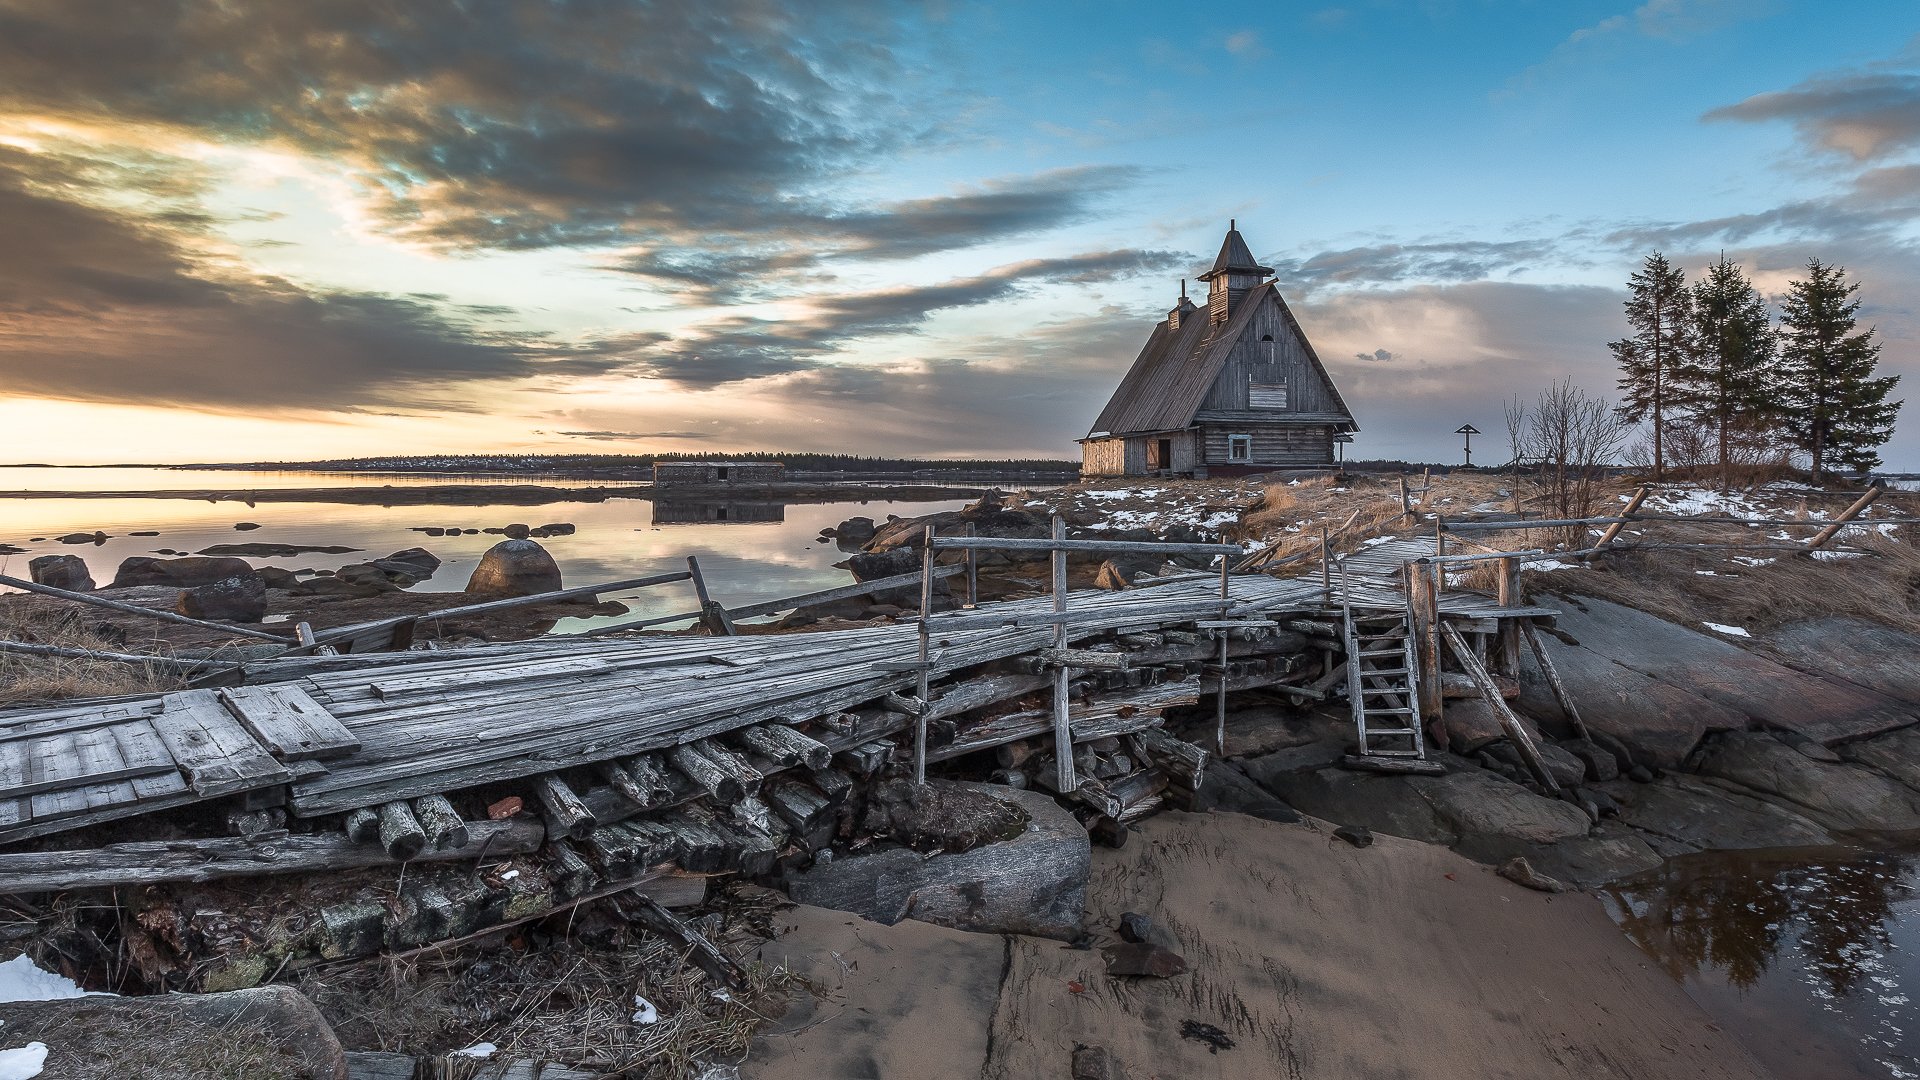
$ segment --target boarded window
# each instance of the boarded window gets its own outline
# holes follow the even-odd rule
[[[1249,385],[1249,407],[1255,409],[1264,409],[1285,410],[1288,406],[1288,387],[1284,384],[1264,384],[1254,383]]]
[[[1228,436],[1228,455],[1229,461],[1238,462],[1252,461],[1252,436],[1245,434],[1233,434]]]

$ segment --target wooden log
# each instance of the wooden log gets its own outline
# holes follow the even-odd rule
[[[6,575],[0,575],[0,584],[30,592],[147,618],[200,628],[236,636],[246,637],[283,644],[288,640],[284,635],[179,615],[171,612],[115,600],[87,593],[69,591]]]
[[[792,777],[784,776],[772,779],[763,789],[763,794],[768,805],[799,834],[811,833],[833,819],[834,802],[811,785]]]
[[[392,801],[378,807],[378,841],[389,857],[397,861],[411,860],[420,854],[427,846],[427,836],[408,804],[403,801]]]
[[[1156,766],[1138,770],[1110,782],[1108,788],[1113,797],[1118,800],[1124,810],[1158,794],[1167,788],[1170,777],[1165,769]]]
[[[738,634],[726,609],[715,601],[710,595],[695,556],[687,556],[689,573],[695,588],[700,608],[700,620],[710,636],[731,637]]]
[[[348,813],[343,819],[342,828],[343,834],[356,843],[373,843],[379,838],[380,820],[376,811],[371,808],[359,808]]]
[[[892,753],[892,745],[883,741],[873,741],[842,751],[836,755],[836,759],[843,763],[855,773],[863,777],[871,777],[885,767]]]
[[[1051,700],[1056,772],[1054,778],[1055,791],[1066,793],[1076,790],[1078,780],[1073,759],[1069,691],[1070,669],[1062,665],[1054,668]],[[1065,616],[1068,604],[1068,574],[1066,550],[1058,545],[1065,543],[1065,522],[1059,514],[1051,517],[1052,546],[1050,550],[1052,607],[1056,616]],[[1055,650],[1065,650],[1069,642],[1065,622],[1053,624]]]
[[[657,754],[647,753],[621,760],[620,764],[639,793],[648,797],[639,804],[646,807],[657,806],[674,797],[675,791],[666,768]]]
[[[98,889],[165,883],[196,883],[239,877],[318,873],[392,864],[395,860],[382,848],[338,832],[122,843],[95,849],[0,853],[0,895]],[[414,861],[465,859],[484,848],[491,857],[536,851],[544,841],[544,829],[535,821],[473,823],[475,845],[466,850],[422,851]]]
[[[1205,771],[1211,759],[1210,753],[1203,748],[1173,737],[1157,729],[1149,728],[1132,734],[1135,744],[1143,755],[1166,773],[1170,780],[1196,792],[1202,787]]]
[[[545,847],[550,863],[548,870],[550,880],[559,894],[568,897],[579,896],[588,892],[600,883],[601,879],[592,866],[567,844],[556,840]]]
[[[933,542],[935,550],[991,549],[996,550],[1122,554],[1140,554],[1172,556],[1238,556],[1244,554],[1243,548],[1232,544],[1172,543],[1125,541],[1068,540],[1062,531],[1051,539],[976,537],[938,537]]]
[[[763,776],[741,758],[710,740],[677,745],[667,750],[667,760],[722,804],[729,805],[757,791]]]
[[[583,839],[596,827],[595,817],[581,798],[558,775],[548,774],[538,778],[535,784],[535,792],[541,805],[550,836]]]
[[[1446,642],[1463,669],[1481,688],[1482,696],[1494,710],[1499,721],[1537,781],[1551,793],[1557,794],[1560,789],[1524,725],[1509,707],[1475,652],[1451,625],[1441,622],[1440,629]]]
[[[1626,521],[1619,521],[1610,524],[1600,537],[1592,546],[1589,552],[1589,557],[1600,552],[1615,540],[1624,527]],[[1622,518],[1631,519],[1652,490],[1646,484],[1636,488],[1622,512]]]
[[[1100,669],[1122,671],[1130,670],[1131,664],[1128,654],[1121,652],[1087,649],[1063,648],[1049,648],[1040,650],[1036,655],[1044,664],[1062,667]]]
[[[838,768],[831,767],[823,769],[807,769],[807,778],[824,794],[832,801],[837,804],[846,800],[854,788],[854,781],[851,775]]]
[[[616,910],[649,932],[673,942],[682,955],[718,984],[736,991],[745,989],[747,984],[745,972],[706,937],[673,914],[650,896],[637,895],[637,903],[629,905],[616,901]]]
[[[466,847],[471,839],[467,825],[447,798],[438,794],[420,797],[412,802],[412,809],[426,836],[428,845],[434,849],[456,849]]]
[[[783,611],[803,609],[855,598],[891,589],[916,586],[921,582],[922,574],[916,572],[859,582],[849,585],[728,609],[730,616],[736,620],[765,616]],[[952,565],[934,567],[932,573],[937,578],[944,578],[966,572],[966,566]]]
[[[1810,553],[1820,549],[1841,532],[1844,527],[1884,493],[1885,489],[1879,481],[1874,481],[1864,494],[1833,520],[1833,522],[1807,542],[1806,551]]]
[[[1555,699],[1578,736],[1583,739],[1591,739],[1590,734],[1579,713],[1573,697],[1566,687],[1546,651],[1531,620],[1518,621],[1520,633],[1525,640],[1543,673]]]
[[[639,810],[651,809],[654,805],[655,793],[641,786],[625,766],[616,761],[609,761],[600,764],[600,772],[614,790],[618,792]]]
[[[829,747],[783,724],[766,724],[740,729],[733,734],[741,745],[783,768],[805,765],[810,768],[824,768],[831,762],[832,752]]]

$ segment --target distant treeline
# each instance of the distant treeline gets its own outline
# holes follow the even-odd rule
[[[792,473],[983,474],[1021,473],[1078,474],[1079,462],[1060,459],[925,459],[814,453],[749,452],[722,454],[674,453],[643,455],[593,454],[481,454],[371,457],[288,462],[258,462],[190,465],[183,468],[352,472],[440,472],[463,475],[497,473],[645,472],[657,462],[692,461],[783,462]]]

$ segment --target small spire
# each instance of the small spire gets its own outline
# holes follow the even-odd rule
[[[1180,299],[1183,301],[1187,299],[1187,280],[1183,277],[1180,282]]]
[[[1230,231],[1231,231],[1237,228],[1237,223],[1236,219],[1230,218]]]

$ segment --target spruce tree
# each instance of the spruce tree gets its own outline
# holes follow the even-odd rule
[[[1899,377],[1875,377],[1879,350],[1874,328],[1856,331],[1858,283],[1846,280],[1846,269],[1809,260],[1806,279],[1791,282],[1781,305],[1780,356],[1777,396],[1788,431],[1798,446],[1810,455],[1814,482],[1820,482],[1828,462],[1835,462],[1861,471],[1880,464],[1877,448],[1888,440],[1901,402],[1887,400]]]
[[[1688,359],[1691,324],[1691,295],[1686,288],[1682,271],[1670,265],[1661,253],[1655,252],[1645,258],[1642,270],[1631,275],[1625,313],[1635,333],[1608,345],[1622,369],[1618,385],[1624,396],[1616,410],[1623,419],[1635,423],[1651,419],[1653,434],[1654,480],[1664,479],[1663,434],[1669,412],[1675,407],[1676,371]]]
[[[1723,255],[1691,289],[1691,350],[1675,372],[1674,397],[1684,413],[1716,434],[1723,491],[1731,486],[1731,443],[1737,434],[1757,434],[1776,414],[1771,385],[1775,347],[1771,316],[1765,300],[1737,264],[1732,263]]]

